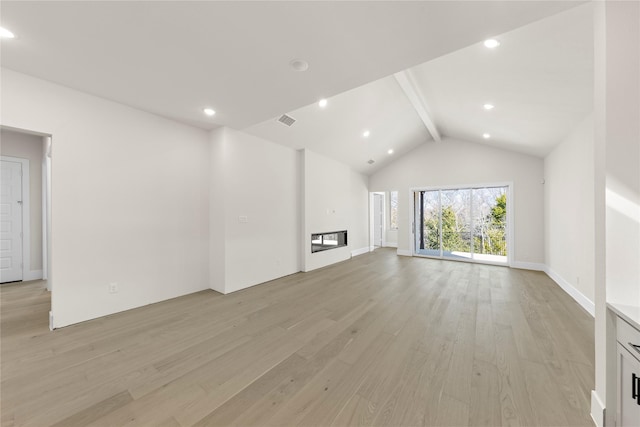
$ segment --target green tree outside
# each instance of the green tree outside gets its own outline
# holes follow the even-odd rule
[[[488,254],[506,256],[506,193],[497,196],[489,214],[474,221],[473,245],[475,253]],[[447,206],[442,209],[442,240],[443,250],[449,251],[470,252],[471,234],[465,229],[467,224],[455,211],[452,206]],[[440,250],[440,230],[437,216],[432,216],[424,220],[425,233],[424,238],[424,249],[435,250]]]
[[[455,211],[451,206],[447,206],[442,211],[442,237],[443,249],[446,251],[460,251],[467,252],[470,250],[469,241],[465,241],[462,235],[466,231],[461,221],[459,221]],[[439,250],[439,239],[438,218],[433,217],[425,220],[425,249]]]
[[[491,212],[477,225],[474,240],[474,251],[478,253],[506,256],[506,194],[501,194],[496,199],[496,204],[491,208]]]

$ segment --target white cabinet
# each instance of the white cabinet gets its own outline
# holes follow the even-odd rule
[[[618,369],[617,406],[617,420],[616,425],[622,427],[640,427],[640,331],[634,328],[618,316],[616,324],[617,338],[617,365]]]

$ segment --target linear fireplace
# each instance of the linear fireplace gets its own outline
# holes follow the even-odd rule
[[[315,233],[311,235],[311,252],[313,253],[337,248],[347,246],[347,230],[342,231],[338,231],[321,233]]]

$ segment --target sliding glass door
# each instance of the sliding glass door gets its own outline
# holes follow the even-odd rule
[[[496,263],[507,263],[507,202],[508,186],[492,187],[426,190],[414,191],[415,243],[414,254],[424,256],[454,259],[462,259]]]

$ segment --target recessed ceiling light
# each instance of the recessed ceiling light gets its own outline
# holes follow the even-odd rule
[[[488,139],[492,136],[488,133],[483,133],[482,137],[485,139]]]
[[[209,116],[213,116],[217,113],[211,108],[204,108],[203,111],[205,115]]]
[[[302,59],[292,59],[289,64],[294,70],[299,71],[306,71],[309,67],[309,66],[308,62]]]
[[[500,42],[498,40],[494,39],[488,39],[484,41],[484,46],[488,48],[493,49],[499,46],[500,44]]]
[[[370,132],[369,130],[365,130],[362,135],[363,135],[364,138],[368,138],[370,136]]]
[[[483,108],[486,110],[491,110],[495,108],[495,106],[491,104],[489,104],[487,103],[483,105]]]
[[[15,37],[14,33],[5,28],[1,27],[0,28],[0,38],[4,38],[11,39],[15,38]]]
[[[389,149],[387,153],[390,155],[394,153],[394,150],[393,149]]]
[[[318,104],[321,108],[325,108],[326,107],[328,103],[327,99],[321,99]]]

